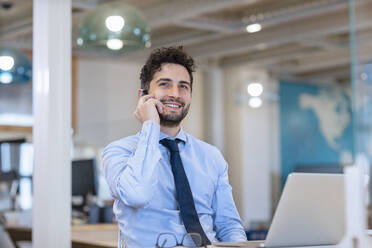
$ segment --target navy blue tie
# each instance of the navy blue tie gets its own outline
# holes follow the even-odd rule
[[[202,245],[210,245],[211,243],[207,237],[200,223],[195,207],[194,201],[190,187],[182,162],[177,143],[181,140],[174,141],[176,140],[163,139],[159,142],[166,147],[167,147],[170,152],[170,161],[175,183],[178,201],[180,209],[180,213],[185,227],[188,233],[199,233],[201,237],[202,241]]]

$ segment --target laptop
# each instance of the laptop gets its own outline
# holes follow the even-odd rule
[[[338,244],[344,236],[345,223],[344,210],[344,175],[340,174],[300,173],[293,173],[289,175],[282,194],[273,219],[266,238],[265,242],[245,242],[235,245],[242,247],[290,247],[321,246],[325,247]],[[225,244],[225,247],[233,247],[233,244]],[[224,246],[223,242],[214,246]]]
[[[289,175],[268,233],[264,243],[266,247],[325,245],[334,245],[340,242],[344,235],[345,227],[344,207],[345,203],[344,196],[344,175],[340,174],[331,174],[293,173]]]

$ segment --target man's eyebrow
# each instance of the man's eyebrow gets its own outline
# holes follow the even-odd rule
[[[169,78],[161,78],[157,80],[156,83],[163,81],[171,82],[172,80]],[[190,85],[190,82],[182,80],[178,82],[182,84],[186,84]]]
[[[157,80],[156,83],[160,82],[161,81],[169,81],[167,82],[173,81],[169,78],[161,78]]]
[[[186,84],[190,85],[190,82],[181,80],[181,81],[178,82],[182,84]]]

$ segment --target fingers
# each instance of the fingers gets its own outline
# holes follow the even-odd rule
[[[141,104],[146,102],[148,100],[155,97],[154,95],[145,95],[141,97],[140,96],[139,103],[141,103]]]
[[[154,98],[154,103],[159,113],[163,113],[164,107],[163,102],[162,104],[159,100],[155,99]]]
[[[160,113],[162,113],[164,109],[164,105],[158,100],[153,97],[155,96],[147,96],[147,95],[140,98],[135,111],[134,110],[134,114],[138,120],[142,123],[148,120],[152,120],[157,123],[160,123],[159,114]]]
[[[159,113],[163,113],[164,107],[163,102],[162,104],[159,100],[154,98],[151,98],[145,102],[148,103],[153,104],[156,108],[158,112]]]
[[[163,102],[162,104],[158,99],[156,99],[154,95],[146,95],[142,96],[139,100],[139,104],[143,104],[149,102],[149,103],[153,103],[156,107],[160,113],[162,113],[164,108]]]

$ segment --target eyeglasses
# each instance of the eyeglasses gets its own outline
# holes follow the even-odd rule
[[[177,236],[173,233],[160,233],[158,236],[156,244],[156,248],[167,248],[179,246],[188,247],[203,247],[202,244],[202,239],[199,233],[186,233],[183,237],[180,244],[179,242],[178,244]]]

